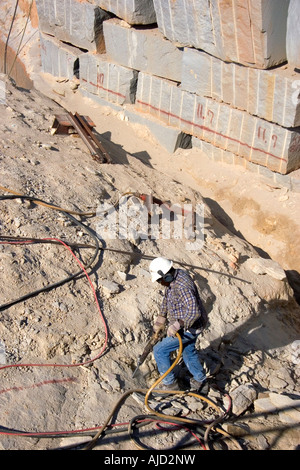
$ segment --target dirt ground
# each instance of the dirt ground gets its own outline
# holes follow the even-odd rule
[[[149,258],[161,255],[168,256],[191,271],[197,281],[209,312],[211,325],[200,341],[199,351],[210,372],[219,369],[213,379],[218,386],[210,392],[209,399],[217,404],[217,411],[210,403],[206,406],[189,396],[150,403],[155,410],[210,420],[226,409],[226,395],[241,386],[254,386],[258,399],[273,393],[299,399],[299,363],[295,352],[299,335],[299,310],[286,279],[279,279],[283,271],[300,271],[300,262],[297,244],[300,229],[299,208],[300,195],[274,186],[239,167],[214,163],[198,150],[179,150],[170,156],[144,129],[125,120],[123,114],[109,107],[102,109],[83,97],[71,84],[44,77],[36,82],[39,91],[28,92],[15,86],[6,79],[6,103],[1,105],[0,127],[1,195],[12,196],[12,191],[40,199],[66,210],[62,212],[22,197],[1,200],[1,309],[0,340],[6,364],[0,367],[1,381],[1,448],[40,450],[66,447],[85,440],[88,428],[93,436],[104,422],[119,399],[130,390],[148,387],[159,378],[151,354],[137,378],[131,378],[137,359],[149,337],[154,316],[158,311],[162,293],[150,281],[148,274]],[[101,242],[91,269],[52,289],[18,302],[21,296],[68,278],[90,262],[95,255],[95,233],[99,233],[99,216],[94,213],[106,203],[118,208],[121,194],[151,194],[162,200],[179,204],[190,202],[204,204],[206,239],[203,250],[191,251],[186,249],[186,240],[151,240],[132,236]],[[71,136],[50,134],[55,114],[65,112],[61,106],[71,111],[90,116],[96,125],[95,130],[112,159],[112,164],[100,164],[93,160],[81,139]],[[299,442],[299,432],[294,427],[296,421],[283,422],[277,414],[251,420],[252,436],[244,438],[243,445],[249,449],[295,449]],[[131,394],[120,406],[112,419],[118,434],[109,434],[94,448],[98,450],[136,450],[137,446],[129,437],[127,429],[129,419],[148,412],[138,394]],[[158,428],[151,431],[139,431],[139,438],[151,448],[166,450],[179,443],[199,451],[203,446],[181,429],[171,432]],[[260,275],[246,267],[245,259],[274,260],[272,276]],[[253,431],[267,427],[283,429],[274,434]],[[70,217],[66,211],[90,212],[94,215]],[[77,260],[58,239],[73,245]],[[46,243],[23,243],[28,238],[48,239]],[[237,448],[234,440],[226,444],[232,449]]]

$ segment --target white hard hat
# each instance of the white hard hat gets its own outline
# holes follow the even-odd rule
[[[157,257],[159,258],[156,258],[150,263],[149,268],[151,276],[153,282],[157,281],[159,279],[171,269],[173,265],[172,261],[162,257]]]

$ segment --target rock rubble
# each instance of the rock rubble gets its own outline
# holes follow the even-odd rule
[[[125,193],[150,192],[171,202],[182,202],[182,198],[205,205],[204,247],[196,251],[186,250],[187,239],[147,239],[140,237],[101,240],[99,256],[89,276],[98,293],[104,321],[99,316],[89,284],[83,276],[61,286],[3,310],[0,328],[0,356],[8,364],[23,363],[74,364],[83,363],[97,356],[105,344],[104,323],[108,326],[109,340],[106,353],[96,361],[76,368],[32,367],[1,370],[3,380],[0,400],[6,411],[1,426],[32,431],[83,428],[100,425],[121,393],[138,385],[132,377],[136,361],[152,331],[153,319],[158,313],[163,292],[151,283],[148,274],[149,259],[158,255],[167,256],[174,260],[175,265],[189,270],[197,283],[209,316],[209,325],[199,338],[198,347],[212,385],[210,396],[223,403],[223,393],[229,393],[233,402],[233,416],[249,431],[243,442],[251,449],[274,447],[292,449],[298,445],[299,429],[294,427],[299,415],[299,307],[282,269],[274,261],[262,259],[250,244],[234,235],[216,219],[199,193],[148,167],[131,155],[127,156],[129,164],[99,165],[90,158],[81,142],[71,137],[52,136],[50,130],[52,119],[60,107],[36,91],[24,92],[7,80],[7,104],[3,106],[0,120],[1,140],[1,185],[23,194],[34,196],[60,206],[79,211],[95,208],[95,204],[112,201],[117,209],[118,196]],[[62,245],[44,244],[0,246],[1,270],[4,280],[0,290],[1,304],[59,280],[79,269],[74,260]],[[92,246],[90,233],[78,227],[61,213],[24,200],[20,197],[17,201],[1,200],[1,235],[31,238],[58,238],[74,244]],[[2,449],[45,448],[44,441],[26,439],[26,443],[4,435],[0,445]],[[141,384],[148,386],[159,377],[151,353],[141,368]],[[285,424],[287,434],[273,444],[273,439],[263,430],[266,423],[272,428]],[[175,406],[184,413],[198,413],[199,406],[189,397]],[[139,413],[133,404],[125,404],[117,418],[122,420]],[[90,248],[78,248],[74,252],[86,264],[94,251]],[[93,231],[97,231],[98,219],[91,217],[83,221]],[[269,413],[266,422],[258,423],[252,414],[258,412]],[[131,448],[131,444],[114,442],[102,448]],[[188,372],[179,366],[180,375],[185,378]],[[136,219],[133,215],[129,221],[132,227]],[[289,413],[281,408],[292,405]],[[259,433],[252,436],[259,423]],[[46,446],[53,447],[53,442],[49,441]],[[114,156],[119,154],[115,145]],[[106,142],[109,149],[114,144]]]

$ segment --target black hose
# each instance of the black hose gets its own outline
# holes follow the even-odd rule
[[[162,417],[164,416],[157,417],[157,415],[138,415],[133,417],[129,423],[128,428],[128,433],[131,439],[139,450],[158,450],[140,442],[134,432],[139,426],[139,420],[146,420],[148,424],[160,422],[164,422],[168,424],[176,425],[179,429],[184,427],[186,429],[191,429],[201,435],[202,439],[204,436],[204,430],[194,424],[193,425],[186,423],[188,424],[183,425],[177,422],[179,421],[174,418],[173,420],[171,416]],[[181,446],[176,446],[176,445],[169,448],[164,448],[164,451],[168,451],[175,450],[181,448]]]

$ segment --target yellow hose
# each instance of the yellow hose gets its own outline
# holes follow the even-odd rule
[[[42,206],[46,207],[63,212],[64,212],[68,213],[72,215],[85,216],[95,216],[97,212],[79,212],[73,211],[66,209],[50,204],[37,200],[33,197],[32,198],[34,201],[34,203]],[[24,194],[22,194],[8,188],[0,186],[0,190],[11,193],[12,194],[17,196],[24,197]]]
[[[179,341],[179,350],[176,359],[167,372],[162,375],[148,390],[146,394],[144,403],[147,409],[153,414],[160,417],[167,418],[169,415],[162,414],[152,409],[151,408],[148,403],[149,397],[154,389],[174,368],[178,363],[181,357],[182,353],[182,340],[178,332],[176,335]],[[179,394],[187,396],[193,396],[202,400],[206,402],[218,411],[219,411],[219,407],[213,402],[207,398],[199,394],[191,392],[172,390],[159,390],[159,393],[172,394]],[[178,417],[170,416],[174,421],[174,419],[179,422],[190,423],[199,423],[199,421],[191,419]]]
[[[104,432],[116,410],[126,398],[135,392],[140,393],[146,393],[144,403],[146,407],[152,414],[165,419],[169,419],[178,423],[193,424],[201,424],[209,427],[209,431],[213,428],[218,432],[231,439],[230,435],[221,429],[214,427],[221,420],[221,416],[209,425],[208,423],[193,419],[170,416],[165,414],[162,414],[154,410],[152,410],[148,403],[150,395],[157,386],[173,369],[178,363],[182,354],[182,341],[180,335],[177,333],[176,335],[179,341],[179,348],[177,356],[174,362],[166,373],[161,376],[149,389],[135,389],[125,392],[120,399],[119,399],[101,428],[93,438],[86,445],[82,450],[91,450],[96,445],[98,440]],[[162,393],[167,395],[172,394],[176,394],[188,396],[193,396],[204,401],[220,413],[219,407],[211,400],[199,394],[191,392],[172,390],[157,390],[160,394]],[[134,439],[134,443],[139,449],[144,450],[148,448],[138,444]]]
[[[199,420],[169,416],[152,410],[148,403],[149,398],[152,392],[160,383],[173,369],[178,363],[182,354],[182,341],[180,335],[177,333],[176,335],[179,341],[179,351],[176,359],[167,372],[160,377],[148,390],[141,389],[131,390],[127,392],[120,398],[110,414],[104,424],[94,437],[87,444],[83,450],[91,450],[96,445],[97,441],[104,431],[118,406],[131,394],[135,392],[144,393],[146,390],[145,401],[145,407],[153,414],[164,419],[169,418],[179,422],[195,424],[199,424]],[[212,401],[202,395],[191,392],[172,390],[156,390],[160,393],[166,394],[176,394],[188,396],[193,396],[206,402],[218,411],[219,411],[219,407]],[[80,212],[72,211],[50,204],[37,200],[33,196],[34,203],[56,210],[79,216],[92,216],[96,215],[96,212]],[[0,190],[13,194],[22,198],[24,195],[15,191],[2,186],[0,186]],[[214,428],[215,430],[227,437],[231,438],[230,435],[221,429]],[[208,431],[214,427],[219,421],[221,417],[217,418],[215,423],[211,423]],[[124,193],[124,195],[133,194],[129,191],[128,193]],[[207,438],[207,433],[206,434],[206,440]]]
[[[167,372],[160,377],[148,390],[146,394],[144,403],[148,411],[155,415],[164,419],[169,419],[173,422],[175,421],[179,423],[192,424],[199,424],[199,420],[192,419],[173,416],[168,415],[160,413],[154,410],[149,406],[148,401],[150,396],[152,392],[159,384],[174,368],[178,363],[181,357],[182,353],[182,340],[178,332],[176,335],[179,341],[179,350],[176,359]],[[199,394],[191,392],[172,390],[156,390],[160,393],[171,394],[176,394],[195,397],[207,403],[212,407],[219,412],[220,410],[218,406],[214,402],[207,398]],[[230,439],[235,441],[230,434],[226,433],[223,429],[217,428],[215,426],[221,421],[224,416],[220,416],[211,423],[200,422],[208,428],[205,434],[205,444],[208,445],[208,433],[214,428],[216,431]],[[137,442],[133,440],[136,446],[142,450],[148,449],[147,448],[137,444]]]
[[[97,211],[87,212],[82,212],[74,211],[67,209],[38,200],[38,198],[32,197],[32,200],[33,198],[35,204],[50,208],[59,211],[74,215],[85,217],[90,216],[96,216],[98,212]],[[17,192],[11,189],[1,186],[0,185],[0,190],[7,192],[16,196],[20,196],[20,198],[24,197],[26,195]],[[134,195],[136,194],[130,191],[122,194],[121,197],[128,195]],[[118,203],[118,202],[114,204],[115,207]],[[102,211],[102,212],[106,212],[106,209]]]

